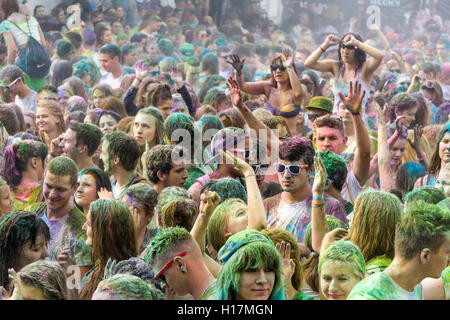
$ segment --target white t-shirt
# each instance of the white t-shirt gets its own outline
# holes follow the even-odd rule
[[[114,78],[112,74],[113,73],[105,73],[101,78],[100,83],[105,83],[111,86],[112,89],[116,89],[120,88],[121,82],[123,78],[123,74],[118,78]]]
[[[347,175],[346,182],[343,187],[341,193],[342,197],[347,201],[351,202],[354,205],[359,194],[362,190],[363,188],[364,187],[360,186],[359,182],[353,172],[353,170],[350,170]]]
[[[21,108],[22,112],[31,111],[36,112],[36,103],[38,95],[36,91],[32,90],[31,90],[30,94],[26,97],[24,99],[20,99],[18,95],[15,98],[15,104],[16,104]]]

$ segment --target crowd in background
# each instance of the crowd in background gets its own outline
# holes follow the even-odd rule
[[[330,3],[303,5],[296,1],[280,1],[279,24],[272,22],[261,1],[171,0],[149,1],[127,0],[97,0],[63,1],[52,9],[39,5],[32,11],[16,0],[0,0],[0,237],[0,300],[339,300],[395,300],[450,299],[450,35],[450,18],[438,10],[440,2],[425,1],[421,7],[368,28],[363,16]]]

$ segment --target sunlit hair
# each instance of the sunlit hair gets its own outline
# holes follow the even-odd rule
[[[23,253],[25,245],[30,242],[34,246],[39,235],[43,236],[46,242],[50,241],[50,232],[46,223],[34,213],[18,210],[10,213],[0,218],[0,285],[7,289],[9,284],[8,269],[11,268],[18,270],[22,267],[20,259]]]
[[[150,283],[146,282],[138,277],[133,275],[127,274],[117,274],[109,278],[101,281],[98,286],[95,292],[100,293],[104,292],[110,294],[116,298],[111,300],[164,300],[164,297],[162,293]]]
[[[54,118],[55,116],[57,123],[57,134],[58,136],[62,134],[66,131],[66,127],[63,114],[60,107],[58,103],[53,101],[45,101],[37,105],[37,109],[41,108],[43,109],[47,109]],[[45,141],[44,133],[40,129],[39,134],[39,138],[43,141]],[[51,141],[46,141],[46,144],[49,145]]]
[[[220,204],[214,211],[208,223],[207,232],[208,237],[214,249],[218,252],[222,246],[226,243],[227,239],[225,235],[228,223],[229,216],[235,213],[237,208],[241,209],[243,204],[245,213],[246,215],[248,210],[245,202],[240,199],[233,198],[225,201]],[[238,207],[236,205],[238,204],[242,204]]]
[[[125,260],[138,255],[137,254],[135,230],[133,218],[128,208],[123,201],[99,199],[90,204],[92,236],[92,258],[94,262],[93,272],[88,282],[81,291],[80,296],[80,300],[89,300],[103,277],[108,257],[117,261]]]
[[[359,279],[363,279],[366,273],[366,265],[363,254],[360,249],[356,245],[349,241],[345,241],[341,240],[333,243],[320,255],[318,267],[318,272],[320,276],[323,264],[327,261],[333,261],[345,263],[354,275]]]
[[[409,206],[406,210],[396,231],[395,244],[395,250],[396,254],[408,260],[412,259],[420,251],[425,248],[429,248],[434,252],[438,251],[448,236],[450,229],[450,210],[442,208],[438,206],[421,201],[417,201]]]
[[[340,117],[333,115],[327,114],[325,115],[320,117],[315,120],[314,123],[316,127],[316,131],[319,128],[323,127],[327,127],[336,129],[340,132],[342,136],[345,136],[345,133],[342,119]]]
[[[162,256],[177,246],[182,242],[193,241],[192,235],[185,229],[181,227],[169,227],[158,230],[160,231],[155,235],[150,243],[147,247],[147,252],[143,258],[146,263],[154,263]]]
[[[282,262],[281,257],[274,245],[266,242],[251,242],[238,249],[227,261],[222,267],[217,279],[216,292],[216,300],[235,300],[237,295],[240,291],[240,287],[241,273],[250,270],[257,269],[263,267],[266,272],[275,272],[275,282],[269,300],[284,300],[285,296],[285,290],[282,279]]]
[[[295,269],[291,280],[293,288],[299,292],[302,288],[303,276],[303,272],[300,260],[300,251],[296,240],[291,233],[285,230],[279,229],[265,229],[260,232],[269,237],[275,245],[283,241],[290,244],[291,248],[290,254],[290,258],[294,261],[295,265]]]
[[[162,114],[161,111],[154,107],[149,107],[141,109],[140,109],[136,115],[136,117],[140,114],[151,116],[154,119],[156,128],[155,133],[155,138],[154,142],[156,146],[157,145],[160,144],[163,138],[164,130],[164,119]]]
[[[160,84],[156,86],[152,86],[149,90],[146,97],[146,102],[148,106],[150,106],[159,107],[164,101],[168,100],[172,100],[172,95],[170,86],[167,84]]]
[[[388,107],[387,114],[391,123],[394,123],[397,117],[397,114],[400,112],[411,109],[415,107],[418,107],[418,102],[416,98],[410,94],[406,93],[398,93],[391,99]]]
[[[41,290],[44,297],[49,300],[67,300],[66,274],[64,269],[58,264],[54,262],[40,261],[36,261],[24,267],[18,272],[18,276],[22,284],[38,288]]]
[[[159,85],[160,81],[151,77],[145,77],[140,84],[134,101],[135,105],[139,108],[144,108],[150,106],[147,101],[147,92],[151,91],[151,89]]]
[[[374,258],[386,254],[391,260],[394,256],[394,247],[395,229],[400,220],[402,210],[400,201],[395,195],[382,191],[368,190],[360,194],[357,199],[354,208],[354,214],[351,226],[349,232],[350,240],[360,248],[364,256],[366,263]]]

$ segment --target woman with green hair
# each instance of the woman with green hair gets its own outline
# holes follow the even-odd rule
[[[444,191],[436,187],[430,186],[423,186],[415,189],[408,193],[404,197],[405,209],[412,205],[416,201],[422,200],[428,203],[433,204],[437,204],[446,198]]]
[[[13,198],[12,210],[19,210],[24,209],[31,204],[42,201],[43,197],[42,190],[42,182],[44,171],[44,165],[48,150],[46,145],[41,142],[30,140],[23,140],[7,146],[3,152],[3,161],[2,176],[10,187],[13,194]]]
[[[225,245],[219,252],[219,262],[223,265],[217,278],[216,295],[216,300],[285,300],[285,290],[282,278],[283,271],[282,268],[283,265],[281,257],[270,238],[255,230],[246,230],[235,234],[229,238]]]
[[[85,88],[88,95],[91,96],[93,88],[98,82],[101,78],[101,74],[100,70],[94,61],[87,59],[83,59],[73,65],[73,75],[81,79],[85,84]]]
[[[365,277],[366,273],[366,267],[363,255],[361,251],[356,245],[349,241],[341,241],[333,242],[319,257],[318,271],[320,279],[320,288],[321,300],[345,300],[355,285]]]

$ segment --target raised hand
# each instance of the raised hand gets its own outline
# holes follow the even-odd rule
[[[357,114],[361,112],[362,110],[362,102],[365,96],[366,92],[365,89],[363,92],[361,96],[361,85],[362,84],[357,81],[355,81],[354,87],[353,85],[353,81],[350,81],[349,89],[349,93],[347,97],[346,97],[340,92],[339,91],[339,96],[345,107],[348,110],[353,114]]]
[[[358,42],[358,41],[353,35],[349,35],[343,40],[343,44],[346,46],[357,46]]]
[[[347,230],[343,228],[336,228],[331,231],[325,234],[324,239],[323,237],[321,248],[321,252],[324,252],[330,245],[336,241],[343,239],[348,235],[348,230]]]
[[[115,200],[113,193],[109,191],[105,188],[102,188],[97,192],[100,199],[111,200]]]
[[[382,109],[378,104],[375,105],[376,109],[376,115],[377,123],[378,127],[382,126],[386,126],[386,109]]]
[[[237,157],[232,153],[229,151],[224,151],[226,152],[221,151],[222,154],[225,158],[225,163],[228,164],[232,164],[240,171],[246,176],[251,175],[255,175],[253,168],[246,162],[238,157]]]
[[[412,143],[408,137],[408,141],[412,148],[418,153],[418,150],[421,151],[421,138],[423,134],[423,127],[419,124],[417,124],[414,128],[414,139]],[[418,154],[418,156],[422,156],[420,155]]]
[[[205,192],[201,194],[201,199],[200,210],[198,210],[202,213],[205,213],[208,218],[209,218],[219,204],[220,202],[220,197],[216,192],[206,191]]]
[[[242,104],[242,96],[240,88],[239,83],[236,81],[231,77],[229,77],[227,85],[229,89],[231,99],[234,106],[240,107]]]
[[[284,279],[284,283],[287,284],[291,279],[295,271],[295,263],[293,259],[291,259],[291,244],[284,241],[280,242],[282,243],[277,243],[276,246],[277,251],[280,253],[283,263]]]
[[[327,48],[333,46],[337,45],[338,44],[340,40],[339,37],[333,34],[328,35],[327,38],[326,37],[324,45],[325,44]]]
[[[51,141],[50,145],[50,149],[49,152],[52,157],[56,157],[61,155],[63,152],[62,148],[60,146],[61,141],[62,143],[63,138],[63,134],[61,134],[61,135]]]
[[[14,287],[13,293],[9,299],[10,300],[22,300],[22,284],[19,277],[14,269],[10,268],[12,269],[8,269],[8,273],[10,281],[13,283]]]
[[[241,73],[244,66],[245,62],[246,59],[241,60],[240,58],[237,54],[233,54],[232,56],[231,54],[231,61],[227,60],[225,61],[229,64],[233,66],[233,67],[237,72],[239,74]]]
[[[114,274],[115,274],[117,261],[110,258],[108,258],[106,266],[105,265],[105,270],[103,280],[111,278]]]
[[[328,176],[325,165],[324,164],[319,153],[316,153],[314,157],[314,164],[315,174],[314,181],[312,189],[313,194],[317,196],[319,196],[323,195]]]
[[[283,66],[287,68],[289,67],[293,67],[295,63],[294,55],[291,51],[290,49],[285,48],[284,50],[283,48],[283,53],[284,57],[283,62]]]

